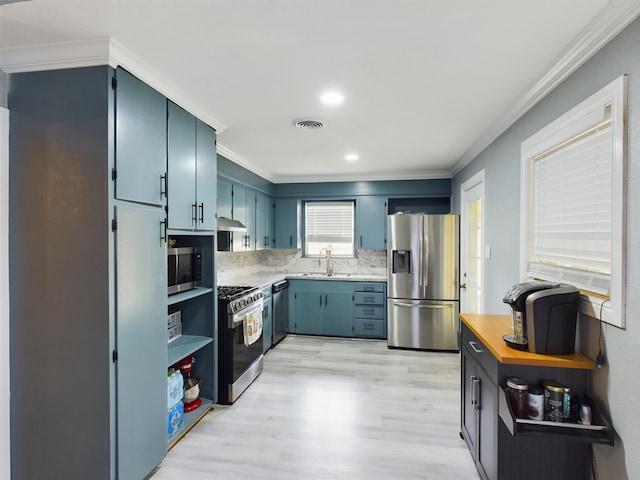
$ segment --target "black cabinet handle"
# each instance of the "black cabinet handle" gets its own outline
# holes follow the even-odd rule
[[[161,239],[165,244],[167,241],[167,222],[166,218],[160,222],[161,228]]]
[[[293,245],[292,236],[290,236],[290,247],[294,246]]]
[[[201,203],[200,206],[200,223],[204,223],[204,203]]]
[[[192,222],[196,224],[197,226],[197,205],[198,204],[194,203],[192,205]]]
[[[163,195],[166,199],[167,197],[168,189],[167,174],[165,173],[166,174],[160,176],[161,181],[160,190],[160,196],[162,199]]]

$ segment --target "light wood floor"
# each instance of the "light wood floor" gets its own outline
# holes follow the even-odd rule
[[[390,350],[383,341],[352,340],[290,335],[265,356],[264,371],[232,407],[218,406],[210,413],[170,451],[151,480],[251,479],[367,479],[477,479],[478,476],[464,441],[460,439],[459,378],[459,354]]]

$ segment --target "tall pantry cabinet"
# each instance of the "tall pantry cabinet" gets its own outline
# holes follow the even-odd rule
[[[166,324],[167,292],[166,269],[166,99],[123,70],[100,66],[83,68],[12,74],[8,98],[10,114],[10,291],[11,397],[11,469],[13,478],[134,479],[144,478],[167,454],[166,370],[167,362]]]

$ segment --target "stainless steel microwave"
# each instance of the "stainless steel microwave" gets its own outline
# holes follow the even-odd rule
[[[202,252],[200,248],[194,247],[183,247],[179,248],[168,248],[168,295],[186,291],[201,286],[202,280]]]

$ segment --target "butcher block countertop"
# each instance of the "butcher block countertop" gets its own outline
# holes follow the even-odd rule
[[[596,362],[577,352],[567,355],[554,355],[538,354],[512,349],[505,344],[503,336],[512,332],[510,315],[478,314],[461,313],[460,318],[464,324],[475,334],[497,359],[501,364],[508,364],[536,366],[594,370]]]

